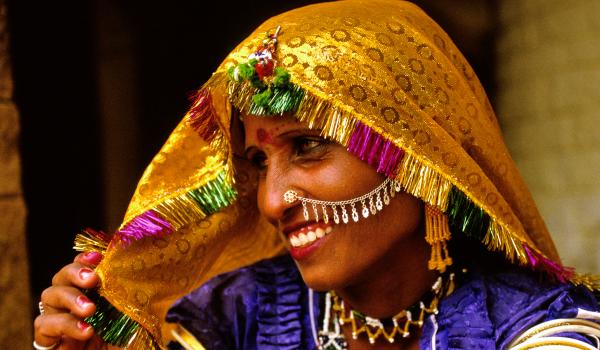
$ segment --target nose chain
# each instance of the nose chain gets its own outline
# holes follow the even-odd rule
[[[294,190],[289,190],[284,193],[283,198],[286,203],[293,203],[299,200],[302,203],[304,219],[307,221],[311,219],[311,210],[312,212],[313,220],[318,221],[322,218],[323,222],[327,224],[330,220],[329,213],[332,213],[335,224],[342,222],[346,225],[350,220],[350,216],[354,222],[359,221],[360,217],[366,218],[382,210],[384,206],[389,205],[391,198],[395,197],[396,193],[401,191],[400,183],[387,177],[381,184],[371,191],[358,197],[346,200],[338,201],[325,201],[302,197]],[[361,215],[359,215],[357,206],[360,206]],[[341,215],[337,214],[339,209]],[[348,213],[349,209],[350,215]]]

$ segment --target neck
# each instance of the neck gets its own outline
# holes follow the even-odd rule
[[[421,234],[417,234],[395,247],[366,273],[362,275],[369,277],[357,281],[346,287],[335,291],[351,308],[372,317],[379,318],[389,318],[401,311],[420,301],[421,297],[431,289],[436,277],[436,272],[428,270],[427,263],[431,249]]]

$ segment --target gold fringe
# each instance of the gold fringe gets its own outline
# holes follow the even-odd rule
[[[503,251],[508,259],[512,262],[517,262],[522,265],[528,265],[528,260],[526,252],[519,241],[506,230],[503,226],[499,225],[496,221],[490,218],[490,223],[486,234],[482,242],[492,251]]]
[[[79,252],[88,252],[95,251],[104,254],[108,246],[108,241],[104,240],[100,235],[104,235],[101,233],[93,233],[85,229],[83,232],[77,234],[74,241],[74,245],[73,249]]]
[[[350,137],[356,126],[357,119],[349,113],[345,112],[340,109],[335,107],[332,103],[306,92],[305,96],[296,113],[296,117],[299,121],[308,124],[309,129],[314,129],[321,130],[321,136],[334,140],[342,145],[347,146]]]
[[[206,215],[197,204],[195,200],[191,198],[189,194],[186,193],[178,197],[168,199],[158,205],[153,209],[157,212],[171,224],[175,230],[180,228],[196,219],[204,219]]]
[[[126,350],[160,350],[165,348],[161,346],[157,343],[149,332],[140,325],[136,333],[132,337],[128,343],[123,349]]]
[[[415,157],[407,153],[403,157],[398,174],[396,179],[405,191],[423,200],[427,203],[438,208],[443,212],[447,210],[449,194],[452,188],[452,184],[432,168],[424,164]]]
[[[584,286],[591,291],[600,291],[600,276],[596,275],[586,274],[575,274],[569,279],[573,284],[577,286]]]
[[[437,208],[429,204],[425,204],[425,223],[426,231],[425,238],[432,248],[431,257],[428,263],[428,268],[431,270],[437,270],[442,273],[445,272],[447,266],[451,266],[453,262],[448,252],[447,243],[451,237],[451,232],[448,223],[448,219],[446,215]]]

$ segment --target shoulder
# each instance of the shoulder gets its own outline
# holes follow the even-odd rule
[[[534,325],[550,320],[577,317],[580,308],[598,312],[598,302],[586,288],[563,283],[554,283],[544,280],[538,275],[522,269],[514,269],[509,271],[489,273],[489,272],[474,271],[466,275],[460,288],[441,302],[438,321],[441,339],[449,343],[449,347],[454,349],[471,348],[477,343],[484,348],[505,348],[511,340]]]
[[[179,324],[210,349],[254,349],[262,341],[270,342],[270,338],[280,331],[293,336],[293,328],[301,329],[298,324],[301,312],[300,308],[306,291],[300,275],[289,255],[260,261],[254,264],[215,277],[179,300],[172,306],[167,315],[167,321]],[[273,324],[273,326],[261,327],[265,324]]]

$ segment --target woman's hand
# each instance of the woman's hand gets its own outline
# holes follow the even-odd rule
[[[51,286],[43,291],[41,298],[44,312],[35,319],[34,326],[35,331],[34,336],[35,342],[41,347],[48,347],[57,344],[53,349],[68,350],[82,350],[119,349],[103,342],[99,337],[95,336],[93,328],[83,320],[94,313],[96,309],[95,305],[82,293],[82,289],[94,288],[99,284],[99,278],[92,269],[102,260],[102,255],[97,252],[89,252],[77,255],[74,262],[62,268],[53,278]]]

